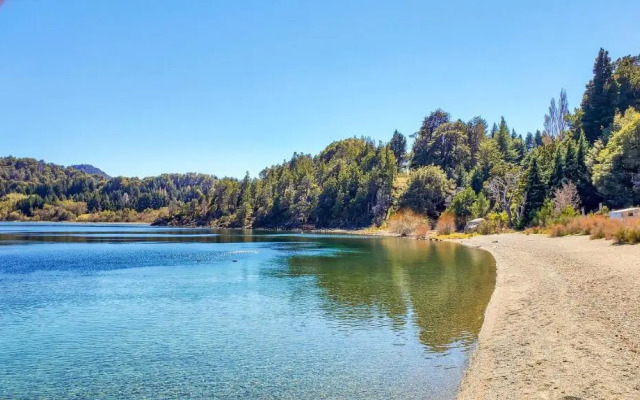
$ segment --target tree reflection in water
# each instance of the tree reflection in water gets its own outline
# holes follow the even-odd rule
[[[344,250],[334,254],[304,255],[293,255],[288,258],[289,274],[293,276],[313,276],[320,289],[324,303],[323,308],[329,316],[344,324],[362,325],[363,321],[373,323],[388,323],[394,328],[399,330],[411,323],[418,327],[420,341],[431,351],[441,352],[447,350],[452,343],[468,345],[474,342],[482,325],[484,312],[495,286],[495,262],[488,252],[471,249],[452,243],[439,243],[393,238],[355,239],[347,241],[343,238],[330,245],[339,246]]]

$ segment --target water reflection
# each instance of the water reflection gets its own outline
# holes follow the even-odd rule
[[[322,291],[326,313],[342,323],[358,325],[367,320],[373,322],[382,317],[388,318],[397,329],[404,329],[406,324],[413,323],[418,326],[420,342],[433,351],[445,351],[453,343],[467,345],[473,343],[482,324],[482,317],[495,285],[495,269],[492,257],[486,252],[474,251],[452,243],[434,243],[402,239],[384,238],[386,239],[355,240],[348,245],[349,251],[339,253],[337,257],[332,255],[293,255],[287,260],[292,276],[313,276]]]

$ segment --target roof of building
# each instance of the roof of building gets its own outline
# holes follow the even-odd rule
[[[640,211],[640,207],[633,207],[629,208],[616,210],[609,211],[612,213],[617,212],[625,212],[636,211]]]

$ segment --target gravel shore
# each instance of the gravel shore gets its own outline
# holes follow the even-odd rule
[[[458,394],[458,399],[640,399],[640,245],[617,246],[603,240],[591,240],[584,236],[557,238],[517,233],[476,237],[455,241],[490,251],[496,259],[498,276],[495,291],[486,310],[485,319],[476,348]]]

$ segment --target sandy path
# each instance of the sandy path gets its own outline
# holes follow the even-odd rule
[[[615,246],[604,240],[591,241],[586,237],[549,238],[541,235],[508,234],[476,237],[459,242],[491,251],[496,260],[498,273],[495,291],[488,306],[476,349],[458,395],[460,399],[640,399],[640,246]]]

